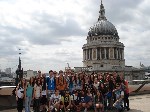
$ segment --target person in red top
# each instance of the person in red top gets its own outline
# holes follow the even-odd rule
[[[129,92],[128,81],[126,80],[124,80],[125,89],[124,92],[124,106],[127,110],[128,112],[130,110],[129,105],[129,98],[128,100],[129,96]]]

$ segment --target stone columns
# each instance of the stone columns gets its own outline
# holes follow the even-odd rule
[[[118,48],[116,48],[116,59],[118,59]]]
[[[92,49],[90,47],[89,52],[89,59],[92,60]]]
[[[111,59],[111,49],[110,46],[108,52],[109,50],[109,59]]]
[[[86,49],[86,60],[88,60],[88,49]]]
[[[91,59],[91,55],[90,54],[91,50],[89,48],[89,61]]]
[[[114,53],[114,48],[112,48],[112,59],[114,59],[115,58]]]
[[[122,61],[122,49],[120,47],[120,58]]]
[[[83,61],[87,60],[86,59],[86,50],[84,48],[83,53]]]
[[[89,54],[90,50],[88,48],[88,60],[90,59],[89,55],[90,56]]]
[[[124,60],[124,49],[122,49],[122,60]]]
[[[106,58],[106,48],[104,48],[105,59],[104,57],[105,60]]]
[[[100,55],[99,53],[100,57],[100,61],[102,59],[101,54],[102,54],[101,51],[101,47],[100,49]]]
[[[118,59],[120,59],[120,48],[118,48]]]
[[[120,60],[122,60],[122,49],[120,47]]]
[[[115,53],[115,51],[113,47],[110,47],[109,50],[109,59],[115,59],[114,53],[115,55],[114,51]]]
[[[88,60],[90,60],[90,49],[88,49]]]

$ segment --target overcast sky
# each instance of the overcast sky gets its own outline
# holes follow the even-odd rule
[[[19,49],[21,49],[21,53],[22,65],[25,70],[31,69],[36,70],[42,70],[42,72],[47,72],[51,69],[56,70],[64,69],[68,62],[71,67],[78,66],[82,66],[82,46],[86,43],[86,39],[89,28],[97,21],[99,14],[99,10],[100,0],[0,0],[0,64],[0,68],[3,69],[7,67],[13,68],[13,72],[16,68],[16,65],[18,65]],[[150,29],[150,0],[102,0],[105,8],[107,20],[114,24],[118,32],[121,41],[125,46],[125,53],[126,65],[139,66],[140,62],[147,66],[150,65]]]

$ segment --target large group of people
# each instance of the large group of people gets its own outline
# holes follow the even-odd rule
[[[50,70],[49,72],[49,76],[47,76],[43,73],[40,72],[42,71],[38,71],[38,75],[35,77],[31,77],[30,80],[22,79],[21,79],[16,88],[16,92],[17,108],[18,112],[22,112],[23,108],[23,102],[25,105],[25,112],[31,112],[31,104],[34,112],[72,112],[76,111],[79,112],[83,111],[86,112],[90,110],[94,110],[96,112],[104,112],[107,110],[115,109],[117,111],[115,112],[120,112],[126,109],[128,111],[130,110],[129,105],[129,98],[128,100],[129,94],[128,81],[124,79],[124,77],[123,73],[115,73],[117,72],[109,73],[99,73],[101,72],[95,73],[88,73],[82,72],[76,73],[70,70],[66,70],[64,73],[61,69],[58,73],[55,71]]]

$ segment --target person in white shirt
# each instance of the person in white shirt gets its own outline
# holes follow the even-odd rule
[[[56,112],[58,109],[58,112],[60,108],[64,108],[61,106],[61,95],[59,95],[59,90],[55,90],[55,93],[51,95],[50,101],[51,107],[50,105],[50,110],[54,110],[55,108]]]
[[[23,104],[24,94],[25,83],[25,79],[21,79],[21,80],[18,85],[16,89],[16,94],[17,108],[18,112],[22,112],[23,108]]]
[[[35,102],[35,109],[34,107],[35,111],[36,112],[40,112],[40,97],[42,96],[41,92],[42,92],[40,79],[38,79],[34,87],[34,91],[33,98]]]
[[[98,80],[97,79],[96,77],[94,80],[94,87],[97,91],[98,90],[99,84]]]

